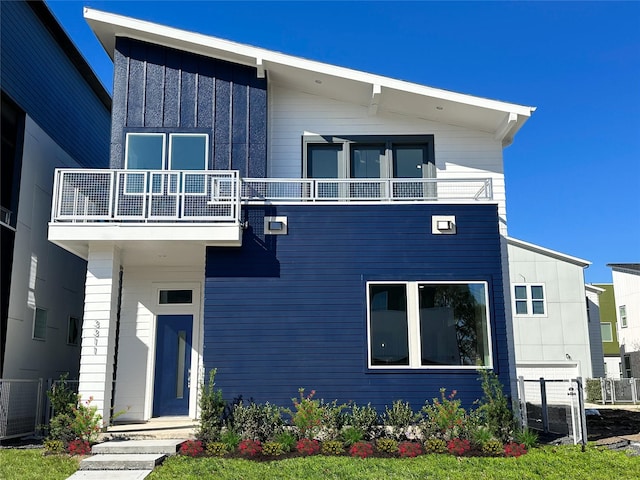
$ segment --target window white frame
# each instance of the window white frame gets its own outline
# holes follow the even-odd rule
[[[627,328],[628,324],[627,320],[627,316],[626,305],[623,305],[619,306],[619,312],[620,322],[621,328]]]
[[[489,302],[488,281],[385,281],[366,281],[367,338],[367,367],[372,370],[396,370],[405,369],[422,370],[447,369],[466,370],[489,369],[493,369],[492,332],[492,323],[490,313]],[[419,285],[482,285],[484,289],[487,355],[488,361],[486,365],[421,365],[421,343],[419,297]],[[370,285],[401,285],[405,286],[407,305],[407,316],[409,361],[409,365],[373,365],[372,348],[371,304]]]
[[[611,323],[607,322],[601,322],[600,324],[601,330],[601,334],[602,342],[613,342],[613,332]]]
[[[204,133],[169,133],[169,146],[167,154],[167,161],[166,165],[168,170],[172,170],[172,155],[173,139],[181,137],[181,138],[190,137],[194,138],[199,137],[204,137],[205,141],[205,147],[204,156],[202,160],[202,168],[199,170],[207,170],[208,164],[209,140],[209,135]]]
[[[130,139],[136,136],[154,136],[162,138],[162,149],[161,170],[164,170],[166,167],[166,158],[167,154],[166,149],[166,136],[164,133],[152,132],[129,132],[126,134],[125,147],[125,161],[124,165],[126,170],[130,169],[129,164],[129,159]]]
[[[47,310],[39,307],[36,307],[34,311],[33,323],[32,328],[32,339],[40,341],[46,341],[47,322],[47,318],[48,314]],[[43,336],[36,336],[41,331]],[[44,322],[44,325],[38,325],[39,322]]]
[[[153,136],[162,138],[162,151],[161,168],[153,170],[172,170],[172,162],[171,155],[173,143],[173,139],[179,137],[204,137],[205,141],[205,150],[201,170],[208,170],[209,146],[209,134],[205,133],[174,133],[152,132],[127,132],[125,142],[125,155],[124,168],[130,170],[129,161],[130,139],[136,136]]]
[[[544,283],[518,283],[512,285],[512,307],[514,316],[521,317],[547,317],[547,297]],[[533,298],[532,288],[540,287],[542,290],[542,298]],[[516,292],[518,291],[518,287],[524,288],[526,294],[525,298],[517,298]],[[534,303],[542,303],[543,313],[534,313]],[[523,303],[526,305],[526,313],[518,313],[518,305]]]

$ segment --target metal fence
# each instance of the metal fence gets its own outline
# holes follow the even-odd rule
[[[640,378],[624,378],[618,379],[604,378],[600,378],[601,392],[601,402],[604,404],[608,403],[612,404],[621,403],[629,403],[636,404],[640,403]]]
[[[433,201],[440,200],[463,201],[493,200],[492,183],[491,178],[470,179],[306,179],[244,178],[242,182],[241,196],[243,201],[255,202],[274,201],[311,201],[315,202],[338,201]]]
[[[240,201],[239,175],[237,171],[107,170],[77,169],[56,169],[51,220],[58,222],[91,222],[122,221],[152,222],[165,221],[176,222],[185,221],[238,222]]]
[[[584,390],[581,378],[567,379],[527,379],[519,377],[518,384],[522,425],[546,433],[554,434],[571,437],[574,444],[586,445],[587,440],[586,419],[584,405]]]
[[[43,379],[30,380],[0,379],[0,440],[29,435],[37,432],[42,422]]]

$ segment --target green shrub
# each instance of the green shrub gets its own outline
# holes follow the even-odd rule
[[[402,400],[397,400],[393,402],[391,409],[387,405],[385,408],[385,412],[382,417],[383,426],[388,427],[394,437],[399,440],[406,438],[406,432],[408,428],[418,417],[411,408],[409,402],[402,402]]]
[[[71,427],[77,439],[90,443],[95,442],[102,429],[102,416],[97,413],[97,405],[90,405],[94,397],[90,397],[86,402],[78,402],[78,405],[72,409],[72,418]]]
[[[233,430],[237,433],[244,439],[249,439],[258,440],[264,442],[274,437],[283,431],[284,426],[284,422],[280,414],[280,408],[268,403],[262,404],[251,403],[247,406],[242,403],[236,404],[233,410]]]
[[[46,439],[43,444],[45,453],[48,454],[61,454],[65,453],[66,449],[64,442],[60,440]]]
[[[347,415],[346,422],[347,424],[364,432],[366,437],[371,438],[375,438],[375,427],[378,423],[378,415],[376,410],[369,403],[365,406],[359,406],[355,404],[352,405],[350,411]]]
[[[425,450],[427,453],[440,454],[448,452],[447,445],[446,441],[440,438],[433,437],[428,439],[425,443]]]
[[[222,396],[221,390],[215,388],[215,376],[218,370],[214,368],[210,370],[208,383],[201,386],[199,402],[200,408],[200,424],[196,434],[196,438],[206,443],[214,442],[219,440],[221,431],[223,424],[222,417],[226,404]]]
[[[320,402],[320,408],[322,413],[321,418],[321,430],[325,440],[336,439],[345,422],[345,415],[342,413],[346,406],[345,404],[338,405],[336,400],[326,404],[322,399]]]
[[[206,453],[209,455],[221,457],[227,454],[229,450],[228,449],[226,444],[222,442],[211,442],[206,445]]]
[[[48,426],[48,431],[47,440],[58,440],[64,443],[65,449],[67,444],[75,439],[76,435],[72,426],[73,420],[70,413],[58,414],[52,418]]]
[[[517,428],[517,422],[509,405],[507,397],[503,394],[503,388],[496,374],[492,371],[483,369],[478,370],[480,377],[484,396],[479,402],[478,413],[486,426],[495,438],[505,443],[510,441]]]
[[[516,433],[515,438],[516,442],[524,445],[527,450],[528,450],[534,447],[538,444],[538,434],[533,430],[526,428],[524,428]]]
[[[237,448],[242,438],[239,434],[230,429],[225,429],[220,436],[220,442],[225,444],[228,452],[234,452]]]
[[[398,452],[398,443],[396,440],[388,438],[379,438],[376,443],[376,447],[378,451],[390,454],[394,454]]]
[[[63,373],[47,392],[47,394],[53,409],[54,416],[63,415],[71,415],[73,409],[78,405],[79,398],[76,392],[71,388],[69,386],[67,382],[68,373]]]
[[[344,453],[344,447],[342,442],[335,440],[330,441],[322,442],[321,450],[322,454],[327,455],[339,455]]]
[[[492,456],[497,456],[502,454],[504,446],[499,440],[494,439],[490,439],[481,446],[481,450],[484,454]]]
[[[296,443],[296,439],[295,435],[291,432],[287,430],[284,430],[274,437],[276,441],[281,444],[285,452],[291,452],[295,447]]]
[[[283,455],[284,451],[283,445],[278,442],[272,441],[268,441],[270,442],[265,442],[262,446],[262,454],[266,456],[278,456]]]
[[[349,447],[354,444],[361,441],[364,437],[364,432],[357,428],[349,426],[343,429],[340,436],[346,446]]]
[[[587,379],[585,387],[586,395],[586,401],[592,403],[597,403],[602,402],[602,392],[601,383],[600,379]]]
[[[467,414],[464,408],[461,407],[461,401],[454,398],[457,392],[454,389],[451,394],[446,397],[446,390],[442,387],[440,390],[441,399],[434,398],[432,404],[426,403],[421,410],[426,419],[429,430],[436,435],[446,440],[462,437],[466,435],[467,419]],[[425,436],[424,428],[422,426],[423,434]]]
[[[313,398],[317,392],[313,389],[310,394],[305,397],[303,388],[298,389],[300,399],[292,398],[295,410],[288,409],[283,409],[291,418],[293,423],[298,429],[299,434],[301,438],[306,438],[313,439],[319,432],[321,428],[324,412],[320,405],[320,401]]]
[[[493,439],[493,435],[486,427],[480,426],[472,431],[471,434],[474,443],[481,448],[489,441]]]

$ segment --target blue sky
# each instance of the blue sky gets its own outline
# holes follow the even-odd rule
[[[504,152],[509,234],[516,238],[593,262],[585,272],[586,282],[611,282],[611,272],[606,263],[640,262],[640,2],[355,2],[73,1],[48,0],[48,5],[110,92],[112,87],[112,64],[82,17],[82,6],[86,6],[316,60],[440,88],[537,107],[536,112]]]

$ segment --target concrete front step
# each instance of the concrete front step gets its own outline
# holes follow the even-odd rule
[[[106,454],[157,454],[174,455],[178,452],[179,446],[186,440],[182,439],[169,439],[165,440],[114,440],[94,445],[91,450],[93,455]]]
[[[152,470],[166,458],[166,454],[100,454],[82,460],[80,464],[80,470]]]
[[[89,470],[79,470],[66,480],[144,480],[153,470],[119,470],[121,471],[113,470],[109,471],[99,470],[95,471]]]

